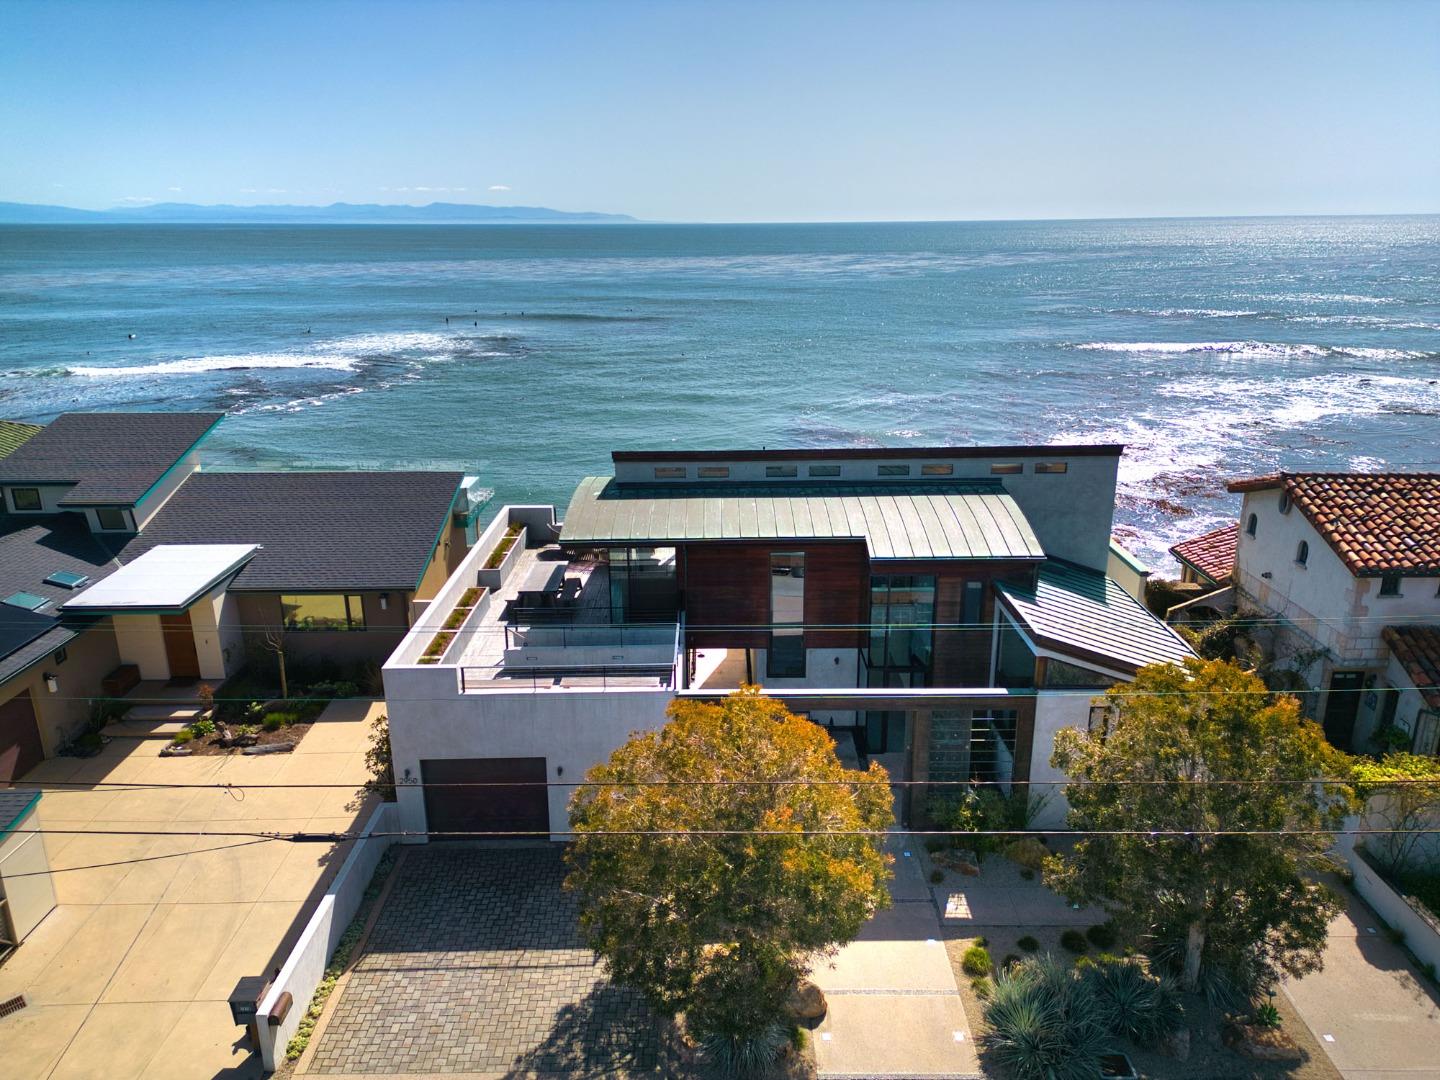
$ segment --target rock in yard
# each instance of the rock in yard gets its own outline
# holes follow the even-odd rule
[[[1160,1046],[1161,1052],[1181,1062],[1188,1061],[1191,1051],[1191,1034],[1188,1028],[1182,1028],[1164,1037],[1161,1041]]]
[[[1258,1061],[1283,1062],[1299,1062],[1304,1060],[1304,1055],[1294,1040],[1282,1030],[1232,1022],[1226,1026],[1224,1037],[1225,1044],[1242,1055]]]
[[[263,745],[253,745],[247,747],[241,752],[245,755],[256,755],[278,753],[287,753],[295,750],[295,743],[282,742]]]
[[[933,860],[936,864],[958,872],[966,876],[978,876],[980,872],[978,860],[974,854],[967,851],[943,851],[935,854]]]
[[[819,987],[809,980],[801,979],[786,999],[786,1009],[798,1023],[816,1023],[825,1016],[827,1009],[826,999]]]

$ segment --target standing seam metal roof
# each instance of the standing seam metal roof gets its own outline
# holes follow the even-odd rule
[[[865,540],[872,559],[1042,559],[1045,553],[1023,513],[999,483],[982,481],[875,484],[820,484],[806,483],[634,485],[617,483],[610,477],[587,477],[579,484],[565,515],[561,543],[622,543],[769,539],[782,540]]]
[[[1006,608],[1015,616],[1037,645],[1063,652],[1071,651],[1121,669],[1135,669],[1156,662],[1178,663],[1195,654],[1173,629],[1162,623],[1107,575],[1058,560],[1050,560],[1040,566],[1034,590],[1000,582],[995,588]]]

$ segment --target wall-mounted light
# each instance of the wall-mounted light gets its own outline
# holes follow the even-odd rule
[[[383,592],[379,594],[378,601],[380,610],[384,611],[388,610],[389,595]]]
[[[54,673],[44,672],[42,677],[49,693],[53,694],[58,693],[58,678]]]
[[[557,765],[556,769],[556,773],[557,777],[563,776],[564,772],[564,768],[563,765]]]

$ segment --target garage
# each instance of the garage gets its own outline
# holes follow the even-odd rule
[[[546,833],[550,832],[546,758],[466,758],[421,760],[420,764],[428,828],[432,833],[461,832],[515,832]],[[483,786],[449,786],[445,785],[487,785]]]
[[[0,705],[0,785],[18,779],[43,760],[44,752],[36,720],[32,693],[28,690]]]

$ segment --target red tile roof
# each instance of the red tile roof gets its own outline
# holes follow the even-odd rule
[[[1352,572],[1358,576],[1373,576],[1389,572],[1431,576],[1440,575],[1440,473],[1283,473],[1232,482],[1227,489],[1234,493],[1283,488]]]
[[[1222,584],[1229,580],[1233,572],[1239,527],[1238,522],[1173,545],[1169,550],[1171,554],[1217,584]]]
[[[1392,626],[1382,629],[1384,639],[1430,707],[1440,709],[1440,626]]]

